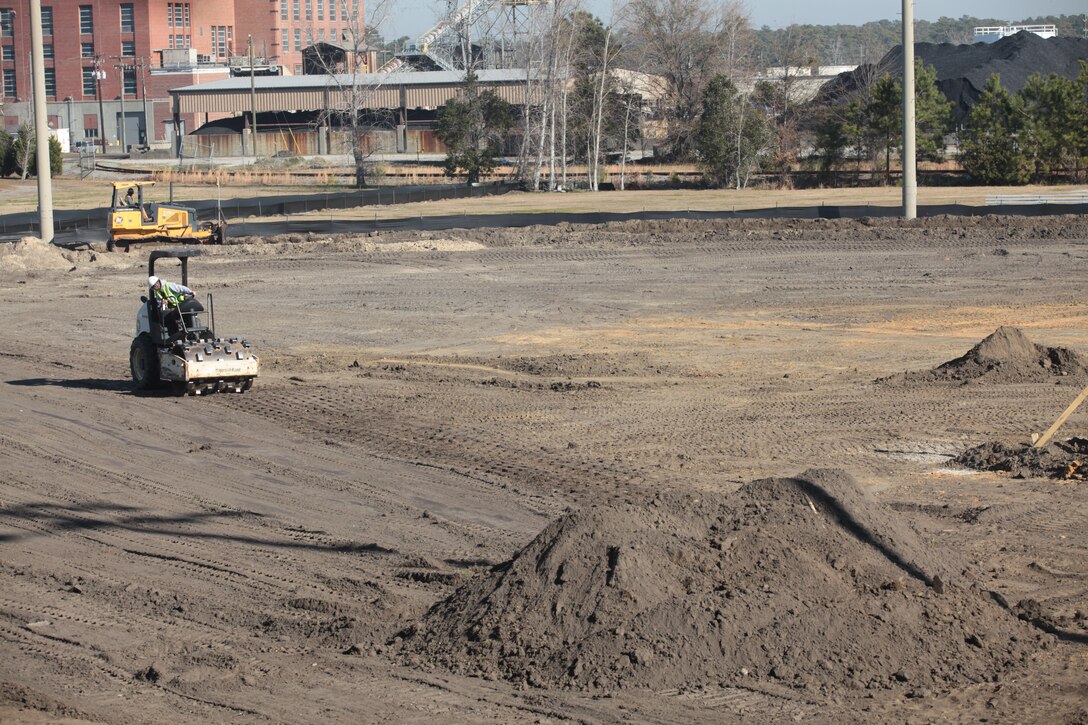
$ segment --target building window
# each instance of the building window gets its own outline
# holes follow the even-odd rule
[[[313,20],[313,0],[305,0],[305,19],[309,21]]]
[[[90,127],[84,126],[84,138],[98,138],[98,129],[95,127]]]
[[[301,28],[294,28],[294,51],[301,51],[302,46],[301,37]]]
[[[17,97],[16,73],[14,69],[3,69],[3,89],[4,97],[13,98]]]
[[[320,42],[325,42],[326,38],[325,37],[325,30],[326,29],[323,28],[319,29],[319,36],[318,38]]]
[[[301,64],[295,64],[294,67],[294,74],[297,75],[301,75],[301,71],[302,67]]]
[[[289,50],[290,46],[290,40],[289,29],[283,27],[281,35],[281,52]]]
[[[14,49],[14,45],[3,45],[2,48],[2,61],[14,61],[15,57]]]
[[[53,25],[53,8],[48,6],[43,6],[41,9],[42,31],[44,36],[51,36],[54,34]]]
[[[340,0],[341,20],[345,21],[349,19],[348,4],[348,0]]]
[[[135,57],[136,53],[135,42],[134,40],[124,40],[120,43],[122,48],[121,55],[125,57]]]
[[[300,12],[300,0],[292,0],[292,11],[294,20],[300,20],[301,17]]]
[[[212,54],[218,57],[228,57],[233,44],[233,26],[211,26],[212,42]]]
[[[45,90],[46,96],[55,98],[57,94],[56,91],[56,77],[55,68],[48,67],[43,69],[44,70]]]
[[[136,69],[133,67],[123,67],[124,87],[124,93],[127,95],[136,95],[137,91],[137,82]]]
[[[14,11],[9,8],[0,9],[0,36],[5,37],[13,37]]]
[[[321,0],[317,0],[317,8],[316,6],[317,14],[317,18],[320,22],[324,20],[324,4]]]
[[[51,42],[47,44],[43,44],[43,58],[46,59],[51,60],[55,58],[54,50],[54,46]]]
[[[135,33],[134,5],[132,3],[120,4],[120,24],[122,33]]]
[[[289,15],[288,6],[288,0],[280,0],[280,20],[288,20]]]
[[[168,26],[180,28],[189,26],[190,18],[190,3],[168,3]]]
[[[84,67],[82,70],[82,88],[84,96],[96,96],[96,86],[95,69],[92,67]]]
[[[87,5],[80,5],[79,10],[80,34],[93,35],[94,31],[93,12],[93,6]]]
[[[80,42],[81,52],[81,58],[94,58],[95,54],[94,43],[92,42]]]

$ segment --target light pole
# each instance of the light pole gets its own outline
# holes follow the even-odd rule
[[[144,126],[144,140],[143,145],[149,147],[154,135],[153,132],[154,125],[153,120],[149,118],[148,113],[146,83],[146,70],[149,66],[150,59],[142,56],[138,60],[138,64],[140,71],[142,104],[143,108]]]
[[[72,96],[67,96],[64,100],[67,106],[67,107],[69,142],[69,150],[70,152],[73,144],[73,138],[72,107],[73,100]]]
[[[257,156],[257,142],[256,107],[255,81],[254,60],[254,52],[252,36],[251,33],[248,37],[248,54],[249,58],[251,107],[250,126],[250,140],[254,159],[256,162]]]
[[[916,147],[915,88],[914,57],[913,0],[902,0],[903,49],[904,61],[903,90],[903,150],[902,154],[903,174],[903,218],[914,219],[917,215]]]
[[[43,42],[41,19],[41,0],[30,0],[31,22],[32,70],[33,75],[34,105],[37,167],[37,185],[41,240],[51,244],[54,237],[52,191],[51,187],[48,122],[46,102]]]
[[[104,102],[102,91],[102,81],[106,76],[106,72],[101,69],[102,59],[100,55],[96,54],[94,61],[94,74],[96,82],[97,93],[99,109],[99,115],[98,128],[103,154],[107,152],[107,140],[105,128]]]
[[[121,153],[125,153],[127,148],[126,137],[125,86],[125,66],[119,61],[114,67],[118,70],[119,74],[120,88],[120,113],[119,136],[121,148]],[[120,57],[115,56],[116,60],[120,61]]]

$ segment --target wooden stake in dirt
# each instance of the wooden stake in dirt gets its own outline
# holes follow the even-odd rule
[[[1061,426],[1072,414],[1088,397],[1088,387],[1086,387],[1058,418],[1046,432],[1033,443],[1033,448],[1040,449],[1047,445]]]

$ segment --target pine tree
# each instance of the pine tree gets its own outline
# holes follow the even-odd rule
[[[729,185],[739,189],[747,186],[751,173],[758,169],[760,154],[767,148],[770,135],[767,120],[762,111],[752,106],[748,99],[741,95],[731,81],[723,75],[716,75],[708,84],[704,93],[702,113],[696,128],[696,147],[708,180],[718,186]]]
[[[979,100],[972,110],[960,140],[960,160],[963,167],[976,180],[984,184],[1024,184],[1030,179],[1031,165],[1017,138],[1023,129],[1023,102],[1019,95],[1014,96],[1001,86],[999,75],[994,73],[987,83]]]
[[[448,147],[444,173],[451,177],[462,171],[465,175],[467,184],[471,185],[478,182],[482,175],[488,174],[494,169],[507,133],[513,124],[513,112],[511,106],[491,90],[480,92],[475,74],[469,73],[465,79],[461,97],[449,100],[438,110],[436,136]]]
[[[56,136],[50,136],[49,141],[49,153],[50,177],[56,177],[61,175],[63,171],[63,152],[61,144],[59,140]]]
[[[1020,137],[1021,145],[1033,168],[1033,178],[1038,181],[1055,172],[1072,171],[1075,175],[1078,165],[1077,151],[1078,139],[1088,124],[1078,102],[1078,81],[1052,74],[1046,78],[1037,74],[1030,77],[1019,93],[1024,109],[1024,130]]]

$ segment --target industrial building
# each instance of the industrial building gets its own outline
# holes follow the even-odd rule
[[[194,130],[185,126],[185,118],[207,119],[208,124],[178,148],[182,156],[224,157],[252,153],[255,143],[257,155],[267,156],[282,152],[302,154],[342,153],[350,147],[349,130],[340,128],[335,109],[348,108],[354,84],[358,110],[368,114],[372,123],[366,139],[371,150],[383,153],[427,153],[444,151],[433,134],[434,111],[461,91],[465,73],[450,71],[355,74],[236,78],[171,89],[173,108],[182,137]],[[490,90],[516,106],[526,103],[529,86],[524,69],[498,69],[478,71],[479,88]],[[257,123],[255,135],[247,120],[256,111]]]
[[[168,90],[227,78],[240,73],[281,74],[302,72],[304,47],[356,33],[362,26],[363,0],[209,0],[124,2],[120,0],[44,0],[42,7],[48,123],[72,142],[105,140],[111,147],[126,146],[171,145],[177,126]],[[30,0],[0,0],[0,93],[4,106],[4,124],[8,131],[31,119],[30,38]],[[181,119],[189,129],[196,128],[196,116]],[[249,58],[250,38],[255,52],[252,66]]]

